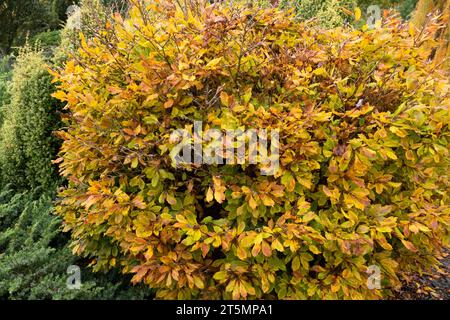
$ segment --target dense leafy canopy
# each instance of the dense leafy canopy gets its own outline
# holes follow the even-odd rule
[[[81,34],[82,46],[74,59],[68,61],[64,69],[53,74],[61,89],[53,95],[67,104],[67,130],[59,132],[64,141],[60,157],[61,174],[68,179],[68,185],[61,193],[57,211],[72,232],[74,252],[94,259],[92,263],[97,270],[119,267],[126,273],[134,273],[134,282],[143,282],[156,289],[158,298],[314,298],[380,298],[399,284],[399,277],[410,271],[420,271],[437,263],[436,258],[442,246],[448,246],[449,204],[449,75],[428,63],[429,49],[435,42],[433,35],[438,26],[433,19],[421,32],[394,17],[386,17],[382,26],[374,30],[345,28],[325,30],[309,28],[287,13],[275,8],[262,9],[192,1],[183,7],[172,1],[142,1],[131,9],[126,19],[118,15],[96,36],[87,39]],[[273,176],[260,176],[261,165],[191,165],[175,168],[170,156],[175,144],[169,136],[176,129],[192,130],[193,120],[202,121],[204,128],[229,129],[267,128],[280,130],[281,169]],[[368,290],[366,272],[371,265],[380,266],[385,290]]]

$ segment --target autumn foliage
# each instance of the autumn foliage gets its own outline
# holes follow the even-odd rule
[[[412,21],[419,29],[426,25],[433,19],[439,19],[441,23],[440,28],[436,30],[434,37],[437,43],[431,49],[430,59],[434,60],[435,63],[443,65],[447,68],[450,68],[450,0],[419,0]],[[435,16],[437,12],[439,15]]]
[[[399,278],[436,265],[440,250],[449,244],[449,86],[445,73],[428,63],[427,43],[433,40],[433,32],[415,32],[414,28],[392,17],[387,18],[380,29],[360,31],[349,27],[326,30],[310,29],[280,9],[257,9],[238,4],[192,2],[182,7],[171,1],[141,1],[131,9],[127,19],[117,15],[99,36],[82,40],[82,49],[54,76],[61,89],[53,95],[67,103],[66,130],[60,133],[64,143],[58,161],[69,185],[61,192],[57,211],[65,220],[65,229],[72,232],[74,252],[91,258],[95,270],[119,267],[126,273],[134,273],[133,282],[143,282],[157,289],[157,298],[170,299],[260,299],[372,299],[384,297],[399,284]],[[175,129],[192,129],[193,120],[202,121],[205,129],[267,128],[280,130],[280,168],[273,177],[260,175],[261,164],[174,166],[169,154],[176,143],[169,138]],[[380,267],[382,276],[381,289],[368,289],[368,268],[372,264]]]

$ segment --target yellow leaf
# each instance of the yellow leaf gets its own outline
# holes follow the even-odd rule
[[[211,202],[213,199],[213,191],[210,186],[207,191],[206,197],[206,201],[209,202]]]
[[[203,280],[199,277],[195,275],[193,277],[195,286],[199,288],[200,289],[204,289],[204,284]]]
[[[164,103],[164,108],[169,108],[173,106],[174,102],[174,100],[172,99],[170,99]]]
[[[290,172],[286,172],[281,179],[281,183],[286,187],[288,191],[293,191],[295,187],[295,180],[291,173]]]
[[[247,296],[247,292],[245,288],[245,287],[241,281],[240,286],[240,295],[245,299]]]
[[[169,204],[171,205],[175,205],[177,202],[176,198],[171,194],[167,194],[167,195],[166,199]]]
[[[219,203],[222,203],[225,199],[225,195],[222,189],[220,189],[216,188],[214,191],[214,196],[215,200]]]
[[[195,75],[191,75],[183,74],[182,77],[184,80],[189,81],[194,81],[196,79]]]
[[[329,197],[332,197],[332,193],[331,192],[327,186],[323,186],[323,191],[325,194],[326,195]]]
[[[386,149],[384,150],[388,158],[392,159],[393,160],[397,160],[397,157],[395,153],[390,149]]]
[[[220,271],[216,273],[215,273],[213,277],[216,280],[222,280],[227,278],[227,271]]]
[[[138,195],[140,196],[137,196],[133,199],[132,204],[136,207],[140,209],[144,209],[146,208],[146,204],[143,201],[143,200],[142,196]]]
[[[277,239],[276,239],[272,242],[271,246],[273,250],[274,249],[280,252],[283,252],[284,250],[284,248],[280,241]]]
[[[316,217],[316,214],[313,212],[311,211],[307,213],[303,216],[302,221],[305,223],[307,223],[312,220]]]
[[[247,258],[247,254],[246,250],[240,247],[238,247],[237,250],[236,254],[239,259],[244,260]]]
[[[115,214],[114,218],[114,222],[117,224],[120,224],[123,218],[123,217],[120,213],[116,213],[118,214]]]
[[[234,289],[236,284],[236,280],[231,280],[228,284],[226,288],[225,289],[226,292],[232,292]]]
[[[83,33],[81,32],[79,32],[79,36],[81,41],[81,44],[83,48],[87,48],[86,38],[85,37]]]
[[[271,256],[272,252],[270,245],[265,241],[263,241],[262,244],[262,249],[263,255],[267,257]]]
[[[321,252],[316,246],[312,245],[311,246],[310,244],[309,249],[313,254],[320,254]]]
[[[253,236],[247,236],[245,237],[241,240],[239,244],[244,248],[248,248],[249,247],[254,243],[255,237]]]
[[[139,163],[139,159],[137,158],[133,158],[133,160],[131,162],[131,166],[132,168],[136,168],[137,167]]]
[[[377,183],[375,186],[375,191],[376,189],[377,194],[381,194],[383,192],[384,186],[385,185]]]
[[[398,136],[402,138],[407,136],[407,132],[406,131],[396,127],[392,127],[391,126],[390,131],[393,133]]]
[[[220,94],[220,99],[222,104],[227,107],[230,105],[230,98],[226,92],[222,91]]]
[[[358,21],[361,19],[361,13],[362,15],[361,10],[359,7],[356,7],[355,10],[355,20]]]
[[[417,234],[419,232],[419,228],[415,225],[413,224],[409,226],[409,230],[415,234]]]
[[[298,256],[296,256],[292,261],[292,269],[294,272],[298,270],[299,270],[300,266],[300,260]]]
[[[240,221],[238,224],[237,230],[239,234],[243,232],[245,228],[245,226],[246,226],[244,221]]]
[[[255,244],[252,250],[252,256],[255,257],[258,255],[261,250],[261,244],[257,243],[259,244]]]
[[[149,246],[146,253],[145,254],[145,258],[148,260],[152,258],[154,252],[153,251],[153,247],[151,246]]]
[[[360,225],[359,227],[358,225],[357,232],[363,234],[368,232],[369,231],[369,227],[366,225]]]
[[[370,159],[374,159],[376,156],[376,152],[366,147],[362,147],[360,150],[362,155],[363,154],[366,157]]]
[[[405,155],[407,160],[412,161],[415,159],[414,154],[411,150],[408,150]]]
[[[321,67],[319,68],[314,70],[313,73],[314,75],[323,76],[325,77],[329,75],[328,74],[325,68]]]
[[[53,93],[51,96],[57,99],[62,101],[66,101],[67,100],[66,98],[67,96],[65,92],[61,91],[56,91],[58,92]]]
[[[308,189],[311,189],[312,185],[311,181],[310,180],[310,179],[302,177],[297,177],[298,182],[303,186]]]
[[[413,252],[417,252],[417,249],[416,248],[411,242],[401,239],[401,241],[405,247],[409,250]]]
[[[338,292],[340,288],[340,283],[336,282],[335,283],[331,285],[331,291],[334,292]]]

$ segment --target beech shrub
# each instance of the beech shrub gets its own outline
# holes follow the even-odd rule
[[[431,24],[421,31],[393,16],[386,17],[381,27],[374,30],[346,28],[323,30],[307,27],[290,13],[274,8],[251,8],[240,2],[234,4],[191,1],[181,7],[177,1],[137,1],[125,19],[117,14],[97,36],[85,39],[81,34],[82,46],[74,59],[68,61],[62,70],[53,71],[59,90],[53,95],[66,103],[66,129],[58,133],[64,140],[59,160],[61,174],[68,179],[68,186],[59,192],[58,214],[63,217],[66,231],[72,230],[73,252],[92,259],[94,271],[118,267],[125,273],[134,273],[133,283],[142,282],[157,290],[157,299],[373,299],[386,297],[409,272],[421,272],[438,264],[439,253],[449,242],[449,83],[446,70],[440,70],[428,63],[428,49],[438,25]],[[170,135],[177,129],[192,130],[193,121],[202,121],[204,129],[258,129],[279,130],[280,167],[273,175],[261,175],[264,164],[207,165],[202,164],[175,166],[171,156],[177,143]],[[368,286],[368,278],[377,267],[381,270],[381,289]]]

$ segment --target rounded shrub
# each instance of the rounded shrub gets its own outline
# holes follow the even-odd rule
[[[287,13],[275,8],[259,9],[240,4],[189,2],[185,7],[171,1],[143,1],[131,8],[127,19],[117,15],[96,38],[84,39],[77,59],[69,60],[64,69],[54,73],[60,89],[53,95],[67,103],[66,130],[59,133],[64,140],[59,160],[61,174],[69,179],[67,187],[60,191],[57,211],[72,232],[74,252],[91,258],[95,271],[120,266],[124,273],[134,273],[133,282],[142,282],[156,289],[158,299],[189,299],[372,299],[387,296],[405,274],[437,266],[440,249],[448,245],[449,203],[449,82],[444,73],[427,63],[426,42],[433,41],[431,32],[414,33],[414,29],[388,16],[380,29],[361,31],[346,27],[328,30],[311,29]],[[270,142],[270,159],[279,151],[279,166],[265,176],[266,161],[249,161],[254,152],[245,147],[245,161],[237,163],[234,154],[223,151],[251,144],[251,136],[236,142],[225,138],[209,141],[192,132],[200,120],[203,131],[257,130],[260,144],[269,143],[260,129],[280,136]],[[214,146],[216,163],[178,163],[181,148],[196,141],[207,151]],[[381,284],[372,286],[372,272],[380,270]],[[256,159],[264,160],[264,148],[260,148]],[[185,129],[181,140],[173,133]]]

